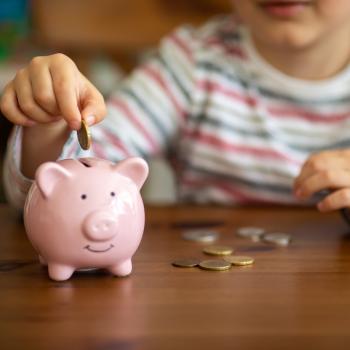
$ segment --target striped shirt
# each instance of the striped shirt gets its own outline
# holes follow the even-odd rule
[[[126,157],[137,155],[146,158],[162,155],[171,160],[177,179],[179,201],[188,201],[200,203],[269,203],[298,204],[291,191],[294,178],[298,175],[304,161],[313,153],[328,149],[345,148],[350,147],[350,66],[332,78],[321,81],[304,81],[289,77],[268,64],[256,51],[247,29],[237,23],[231,15],[214,19],[199,29],[181,27],[162,40],[156,56],[146,62],[133,73],[108,100],[108,117],[101,123],[93,127],[93,147],[89,154],[81,152],[73,133],[65,145],[60,158],[80,157],[88,155],[117,161]],[[20,174],[18,164],[20,156],[21,130],[17,129],[10,141],[5,169],[5,182],[8,195],[14,205],[21,206],[30,182]]]

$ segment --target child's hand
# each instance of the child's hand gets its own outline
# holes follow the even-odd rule
[[[99,92],[80,72],[74,62],[68,57],[62,54],[55,54],[50,56],[38,57],[33,58],[29,65],[19,71],[14,78],[5,88],[1,99],[0,106],[2,112],[12,123],[24,126],[32,126],[36,124],[45,124],[64,119],[72,129],[79,129],[81,124],[81,118],[85,119],[89,125],[99,122],[104,116],[106,112],[105,104],[102,96]]]
[[[317,205],[319,210],[325,212],[343,208],[350,207],[350,150],[337,150],[335,151],[325,151],[313,155],[305,162],[299,175],[296,179],[294,185],[294,194],[300,199],[306,199],[320,191],[325,190],[331,190],[331,192],[321,201]]]

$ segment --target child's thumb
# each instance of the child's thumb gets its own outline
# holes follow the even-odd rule
[[[83,104],[83,108],[81,112],[82,118],[87,122],[89,126],[93,125],[101,121],[105,117],[106,113],[106,107],[103,96],[100,94],[101,93],[92,86],[90,90],[85,94]]]

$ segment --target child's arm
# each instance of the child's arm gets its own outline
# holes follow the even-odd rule
[[[295,181],[294,190],[296,196],[301,199],[306,199],[319,192],[325,190],[331,190],[333,191],[317,204],[319,211],[326,212],[343,208],[350,208],[350,150],[334,150],[332,151],[325,151],[313,155],[305,162],[299,175]]]
[[[70,128],[78,128],[73,122],[77,120],[80,126],[80,115],[89,121],[88,117],[94,114],[96,123],[102,118],[104,111],[103,100],[95,93],[95,89],[81,77],[78,71],[73,69],[77,76],[69,84],[80,81],[82,85],[77,84],[74,89],[69,90],[78,102],[82,100],[78,105],[78,113],[73,105],[73,113],[67,113],[57,121],[49,115],[44,115],[45,119],[36,120],[36,126],[27,126],[27,119],[35,118],[28,108],[28,115],[13,103],[11,111],[2,100],[2,108],[8,118],[25,127],[17,129],[16,137],[11,138],[7,154],[7,161],[4,167],[8,197],[20,187],[24,188],[12,204],[20,208],[23,203],[28,186],[29,179],[21,179],[23,186],[18,185],[10,171],[17,172],[17,178],[24,177],[19,172],[21,157],[22,169],[31,178],[36,169],[43,161],[85,156],[94,156],[118,161],[128,156],[139,156],[146,157],[166,152],[177,139],[178,132],[185,123],[192,100],[194,89],[194,61],[191,50],[194,43],[192,31],[187,29],[180,29],[167,38],[163,40],[159,48],[158,55],[139,68],[125,81],[117,92],[112,95],[108,103],[108,117],[91,129],[93,136],[92,147],[88,154],[79,148],[75,134],[70,132]],[[86,91],[90,91],[91,98],[83,98]],[[45,111],[51,106],[40,106]],[[65,61],[64,57],[60,56],[60,60]]]

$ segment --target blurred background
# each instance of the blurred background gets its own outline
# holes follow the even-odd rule
[[[72,0],[0,0],[0,91],[12,79],[18,69],[29,62],[32,57],[57,52],[62,52],[72,57],[80,69],[101,91],[107,97],[110,92],[118,86],[120,79],[145,58],[156,46],[160,38],[180,24],[198,25],[215,15],[230,12],[229,0]],[[168,203],[174,200],[174,185],[169,167],[161,160],[155,160],[151,165],[151,174],[145,190],[146,201]],[[1,115],[0,120],[0,168],[2,169],[3,156],[7,138],[12,126]],[[0,202],[4,200],[3,190],[0,184]]]

